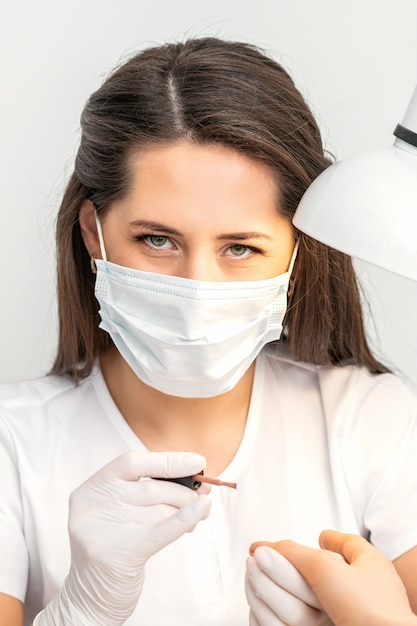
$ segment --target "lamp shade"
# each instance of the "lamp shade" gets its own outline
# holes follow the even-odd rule
[[[397,137],[393,146],[378,150],[362,152],[336,162],[315,179],[302,198],[292,221],[298,229],[318,240],[338,250],[409,278],[417,280],[417,92],[416,88],[402,123],[398,125],[394,132]]]

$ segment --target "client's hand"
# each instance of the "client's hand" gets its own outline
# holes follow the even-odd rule
[[[326,611],[336,626],[406,626],[417,625],[417,617],[412,613],[405,589],[392,563],[363,538],[359,536],[332,531],[322,531],[319,541],[322,550],[315,550],[290,541],[277,542],[273,547],[291,561],[309,583]]]
[[[207,495],[200,495],[188,488],[171,482],[141,479],[147,477],[170,478],[198,474],[205,465],[205,459],[199,455],[190,453],[127,452],[104,467],[72,493],[70,500],[69,527],[71,551],[71,565],[69,575],[60,591],[34,621],[34,626],[60,625],[123,624],[135,609],[143,586],[145,562],[155,553],[184,534],[194,529],[197,523],[208,515],[210,503]]]

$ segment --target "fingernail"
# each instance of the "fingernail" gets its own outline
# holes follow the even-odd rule
[[[261,546],[268,545],[272,545],[271,542],[259,541],[251,544],[249,550],[250,554],[253,555],[256,549]]]

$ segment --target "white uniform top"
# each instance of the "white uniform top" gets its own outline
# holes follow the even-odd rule
[[[213,488],[210,518],[200,523],[194,532],[186,535],[151,558],[146,567],[145,584],[136,612],[125,624],[151,626],[241,626],[248,623],[248,609],[244,592],[245,563],[250,543],[256,540],[277,540],[288,537],[315,547],[320,530],[328,527],[370,536],[374,545],[393,559],[417,544],[417,398],[393,375],[373,376],[357,367],[321,367],[290,361],[265,348],[257,360],[253,391],[246,428],[239,450],[221,477],[238,483],[238,489]],[[119,412],[106,387],[99,368],[78,386],[63,378],[47,377],[38,381],[4,385],[1,390],[0,417],[0,591],[25,600],[27,625],[57,591],[68,573],[70,558],[67,522],[69,493],[99,468],[128,449],[144,449]]]

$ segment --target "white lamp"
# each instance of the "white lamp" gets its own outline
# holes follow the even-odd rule
[[[315,179],[302,198],[293,219],[295,226],[305,233],[322,242],[345,253],[417,281],[417,91],[416,87],[402,122],[394,129],[395,141],[392,147],[360,153],[336,162]]]

